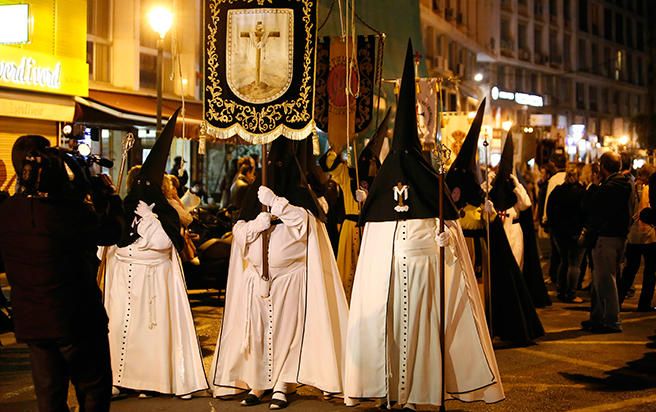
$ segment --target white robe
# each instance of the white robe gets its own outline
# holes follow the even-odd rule
[[[154,216],[141,220],[137,228],[140,237],[130,246],[119,248],[113,245],[108,249],[105,283],[105,305],[109,318],[109,340],[114,386],[137,390],[152,391],[180,396],[209,388],[203,367],[201,348],[197,337],[178,254],[160,223]]]
[[[261,279],[262,245],[260,234],[254,227],[255,221],[239,221],[233,229],[233,245],[231,253],[225,310],[222,326],[214,356],[210,377],[214,397],[223,396],[249,389],[272,389],[277,382],[309,384],[329,393],[342,393],[343,363],[348,311],[346,300],[325,226],[304,209],[291,205],[283,198],[277,198],[270,212],[283,222],[272,227],[269,244],[270,294],[266,297],[269,284]]]
[[[531,207],[531,200],[523,186],[519,185],[513,190],[517,197],[517,203],[512,207],[505,211],[505,215],[503,218],[503,226],[514,256],[517,263],[520,269],[523,269],[524,251],[524,244],[523,231],[519,222],[519,213]]]
[[[345,374],[345,396],[352,398],[386,398],[403,404],[408,403],[438,405],[442,403],[440,370],[442,366],[439,337],[439,248],[435,239],[436,219],[415,219],[395,222],[370,222],[366,224],[350,307]],[[446,315],[446,399],[494,402],[505,398],[472,266],[467,251],[463,234],[458,222],[446,221],[446,229],[451,233],[451,245],[445,249]]]

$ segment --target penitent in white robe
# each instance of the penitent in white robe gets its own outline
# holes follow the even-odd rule
[[[203,367],[201,350],[195,329],[178,254],[160,223],[154,215],[141,220],[137,228],[140,238],[127,247],[110,247],[108,251],[105,284],[105,305],[109,318],[109,336],[111,360],[114,386],[143,391],[152,391],[180,396],[209,388]]]
[[[345,374],[345,396],[352,398],[384,398],[404,404],[409,403],[438,405],[442,404],[441,377],[442,360],[440,355],[439,248],[435,239],[437,220],[433,218],[386,222],[368,222],[365,227],[350,308]],[[446,399],[495,402],[505,398],[473,270],[460,225],[454,221],[447,221],[445,229],[451,233],[451,245],[445,249],[446,361]]]
[[[290,205],[285,198],[277,198],[270,211],[282,221],[271,228],[268,254],[270,283],[261,279],[262,255],[261,233],[254,229],[254,221],[238,221],[233,230],[233,239],[224,316],[210,375],[214,397],[234,394],[247,389],[265,390],[273,388],[278,382],[307,384],[331,393],[342,393],[343,364],[348,308],[325,226],[303,208]]]

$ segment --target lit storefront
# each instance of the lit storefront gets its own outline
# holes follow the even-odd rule
[[[12,190],[15,178],[11,160],[11,149],[17,137],[27,134],[38,134],[47,137],[54,146],[58,144],[60,123],[73,121],[75,111],[73,96],[88,96],[88,67],[86,61],[86,0],[69,0],[41,1],[33,0],[18,4],[0,4],[0,190]]]

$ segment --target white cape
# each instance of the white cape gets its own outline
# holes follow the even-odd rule
[[[343,376],[348,306],[335,261],[331,245],[324,225],[308,213],[307,248],[306,268],[303,284],[304,292],[300,307],[304,309],[303,330],[297,379],[297,383],[310,385],[329,393],[341,393],[343,389]],[[251,356],[248,360],[242,352],[244,331],[248,321],[247,316],[249,298],[246,272],[248,263],[243,259],[242,252],[239,247],[233,247],[231,252],[226,301],[222,325],[210,374],[210,381],[215,397],[239,393],[250,388],[247,377],[257,368],[262,369],[266,367]]]
[[[345,373],[345,396],[352,398],[387,398],[395,388],[389,388],[390,350],[388,346],[388,306],[393,298],[390,293],[397,222],[369,222],[365,226],[350,308]],[[458,399],[464,401],[482,400],[489,403],[505,399],[473,269],[459,222],[447,221],[446,228],[451,234],[451,253],[447,252],[445,280],[447,287],[445,295],[446,309],[446,399]],[[421,399],[406,400],[413,403],[438,404],[442,398],[440,393],[441,383],[440,370],[441,362],[438,358],[434,364],[421,366],[422,374],[411,377],[419,385],[430,388],[428,393],[420,393]],[[439,353],[439,330],[436,325],[426,325],[420,327],[432,329],[430,342],[435,345],[434,350]],[[439,306],[439,287],[434,298],[430,299]],[[422,360],[417,358],[417,363],[421,364]]]

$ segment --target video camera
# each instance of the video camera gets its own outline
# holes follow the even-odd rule
[[[58,147],[50,147],[48,140],[40,136],[23,136],[17,141],[12,152],[12,161],[17,172],[17,192],[32,197],[62,198],[95,200],[96,197],[104,197],[114,190],[107,182],[109,180],[98,175],[92,170],[95,164],[105,167],[112,167],[113,161],[89,154],[83,146],[82,151]]]

